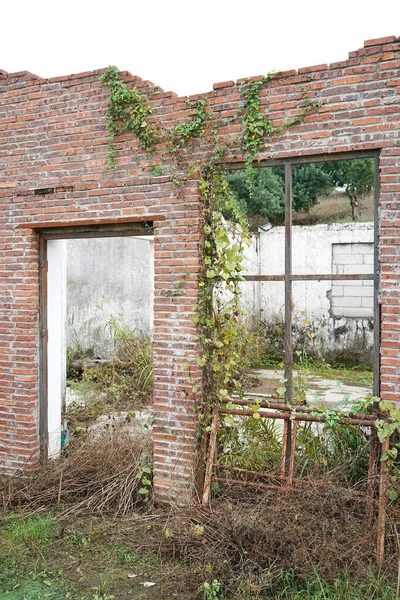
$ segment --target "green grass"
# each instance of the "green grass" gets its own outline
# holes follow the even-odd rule
[[[38,578],[38,576],[34,574],[32,576],[28,575],[23,582],[18,582],[6,589],[0,584],[0,600],[63,600],[67,598],[66,593],[59,585],[57,580],[53,578],[52,574],[45,573],[43,579]]]
[[[22,544],[28,547],[33,543],[38,548],[42,548],[52,537],[55,525],[53,517],[50,513],[41,516],[24,518],[18,516],[6,518],[3,527],[3,539],[6,544],[15,547],[15,545]]]
[[[276,600],[396,600],[396,593],[393,587],[371,574],[367,580],[360,583],[353,583],[344,575],[337,578],[334,582],[329,583],[320,579],[317,575],[311,580],[307,582],[297,582],[291,572],[284,575],[284,581],[281,589],[274,591],[273,596],[266,596],[265,598],[273,598]]]
[[[137,515],[134,521],[127,520],[127,530],[124,521],[115,521],[105,518],[89,517],[58,523],[52,513],[26,518],[20,512],[0,518],[0,600],[127,600],[133,598],[144,600],[166,600],[176,598],[183,600],[205,599],[201,588],[204,581],[202,573],[210,573],[209,564],[205,565],[198,559],[198,567],[190,559],[190,564],[164,556],[159,552],[144,550],[142,544],[151,525]],[[310,564],[309,580],[299,580],[293,572],[277,574],[272,564],[273,580],[263,581],[262,576],[238,581],[236,590],[225,594],[222,583],[217,595],[210,598],[230,600],[396,600],[395,589],[372,574],[358,582],[352,582],[344,575],[331,582],[320,579]],[[146,589],[143,585],[145,581],[156,582],[155,586]]]
[[[133,536],[133,547],[127,547],[122,542],[123,529],[119,530],[120,522],[105,518],[88,517],[58,522],[52,512],[37,516],[25,517],[22,513],[0,514],[0,600],[114,600],[125,600],[136,598],[157,600],[174,598],[177,591],[179,598],[188,599],[185,588],[187,573],[185,566],[174,560],[161,560],[157,552],[141,551],[140,542],[145,539],[148,526],[138,520]],[[146,581],[156,582],[156,586],[147,588],[142,585]]]
[[[350,201],[347,195],[343,192],[333,192],[330,196],[320,197],[318,203],[308,212],[293,212],[293,225],[304,225],[327,224],[348,222],[352,222]],[[374,197],[373,192],[367,194],[359,199],[360,217],[358,222],[374,222]]]
[[[348,367],[340,365],[331,365],[322,362],[318,363],[311,362],[307,364],[307,369],[310,375],[313,375],[328,379],[336,380],[349,385],[354,385],[366,387],[372,389],[373,383],[373,371],[364,367],[354,366],[356,367]]]
[[[307,372],[309,376],[316,376],[340,382],[349,385],[354,385],[366,387],[372,389],[373,383],[373,369],[360,366],[347,366],[339,364],[331,364],[321,361],[309,360],[301,364]],[[283,363],[282,359],[267,358],[257,362],[252,367],[256,368],[273,367],[274,369],[283,368]],[[294,370],[298,369],[299,365],[295,363]]]

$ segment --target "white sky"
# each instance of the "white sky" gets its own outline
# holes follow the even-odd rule
[[[0,0],[0,68],[9,72],[27,70],[43,77],[71,74],[113,65],[183,95],[209,91],[216,82],[262,74],[269,71],[303,67],[346,59],[349,51],[362,47],[364,40],[391,35],[400,35],[400,0],[216,0],[67,0]]]

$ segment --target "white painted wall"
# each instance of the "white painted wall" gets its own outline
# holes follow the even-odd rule
[[[67,340],[68,345],[73,348],[81,347],[84,351],[88,351],[99,357],[107,357],[112,349],[112,340],[107,323],[113,318],[137,330],[138,334],[149,334],[153,326],[154,264],[154,245],[152,236],[141,237],[128,236],[122,237],[68,240],[68,307]]]
[[[345,223],[341,224],[306,226],[292,226],[292,268],[293,274],[328,274],[333,272],[333,266],[332,261],[334,244],[366,243],[373,243],[373,223]],[[329,317],[330,306],[329,293],[333,284],[330,281],[293,282],[293,302],[295,312],[306,312],[311,319]],[[265,232],[258,233],[259,242],[253,241],[253,245],[259,243],[259,257],[260,271],[264,274],[284,274],[284,227],[277,227]],[[263,284],[261,296],[263,319],[267,319],[283,306],[284,292],[283,283]],[[365,265],[361,257],[359,263],[356,259],[348,272],[356,273],[373,272],[373,264]]]
[[[337,352],[350,346],[356,339],[366,347],[371,347],[373,338],[372,328],[371,295],[371,282],[365,282],[360,286],[366,289],[355,297],[355,289],[360,287],[359,283],[350,281],[336,288],[336,299],[332,307],[331,299],[334,283],[330,281],[293,282],[293,313],[295,326],[299,329],[302,321],[307,320],[318,333],[318,343],[322,352]],[[293,274],[323,274],[336,273],[341,267],[345,273],[373,273],[373,223],[346,223],[341,224],[306,226],[292,226]],[[248,252],[246,264],[248,274],[282,275],[284,271],[284,227],[275,227],[267,231],[254,234],[252,245]],[[243,304],[249,314],[262,322],[283,321],[284,309],[284,282],[247,282],[242,284],[243,296]],[[335,247],[337,254],[338,244],[346,248],[346,265],[334,265],[333,260]],[[335,308],[335,302],[339,293],[343,296],[339,303],[348,308],[345,315]],[[368,299],[360,300],[361,294],[365,293]]]
[[[48,331],[48,426],[49,440],[48,453],[49,457],[56,457],[61,449],[61,410],[65,401],[66,385],[66,336],[67,280],[67,242],[63,240],[48,240],[47,245],[48,269],[48,286],[47,309]]]
[[[335,317],[349,317],[358,318],[362,317],[373,318],[374,282],[369,280],[353,281],[344,281],[333,281],[331,289],[331,315]],[[374,248],[373,243],[334,243],[332,246],[332,271],[337,274],[352,274],[356,268],[360,274],[369,274],[373,272],[374,264]]]
[[[68,241],[68,344],[73,347],[78,342],[84,350],[92,350],[96,356],[106,356],[111,347],[105,326],[110,317],[121,315],[121,320],[144,333],[149,333],[152,329],[154,264],[152,238],[125,238],[95,239]],[[339,352],[351,346],[355,341],[364,348],[372,348],[371,282],[361,284],[350,281],[339,285],[329,281],[293,282],[294,324],[299,332],[302,321],[307,320],[318,333],[318,343],[322,352]],[[343,267],[343,272],[373,273],[373,223],[345,223],[341,224],[306,226],[292,226],[293,274],[333,274]],[[247,274],[284,274],[284,227],[276,227],[253,235],[252,244],[246,251],[244,264]],[[241,284],[243,308],[256,320],[266,322],[284,319],[284,282],[246,282]],[[348,297],[346,316],[338,307]],[[346,255],[346,264],[339,265],[339,256],[343,249],[342,258]],[[355,314],[354,309],[359,304],[360,314]],[[356,287],[359,293],[355,298]],[[366,287],[362,293],[360,287]],[[97,306],[102,303],[102,310]]]

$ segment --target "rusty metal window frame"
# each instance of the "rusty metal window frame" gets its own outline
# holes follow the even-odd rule
[[[290,404],[292,399],[293,365],[293,342],[292,337],[293,315],[293,304],[292,285],[294,281],[370,280],[374,281],[373,310],[374,314],[373,333],[373,395],[378,397],[380,393],[380,332],[381,324],[379,294],[380,278],[379,255],[379,206],[380,188],[379,165],[380,150],[366,151],[304,156],[278,160],[260,161],[253,165],[257,168],[280,166],[285,166],[285,269],[283,275],[257,275],[243,276],[248,281],[283,281],[285,288],[284,362],[285,393],[285,401]],[[374,265],[372,274],[309,274],[293,274],[292,269],[292,208],[293,202],[292,183],[293,167],[299,165],[326,162],[363,159],[364,158],[374,158]],[[241,169],[244,165],[234,164],[231,169]]]
[[[242,398],[233,396],[234,409],[218,405],[214,411],[209,444],[209,452],[206,467],[202,503],[207,504],[210,498],[212,481],[235,484],[257,488],[275,488],[291,490],[295,484],[301,483],[295,476],[295,462],[296,440],[298,422],[324,422],[325,415],[315,415],[310,407],[292,405],[292,375],[293,359],[292,336],[292,316],[293,310],[292,287],[293,281],[338,280],[374,280],[374,371],[373,396],[379,396],[380,388],[380,334],[381,322],[379,292],[380,288],[379,243],[379,209],[380,187],[379,168],[380,150],[371,151],[341,153],[285,159],[278,161],[261,161],[253,166],[262,167],[285,166],[285,272],[281,275],[264,275],[244,276],[247,281],[283,281],[285,285],[285,360],[286,396],[284,402],[277,401],[272,394],[256,394],[248,393]],[[297,165],[344,160],[355,160],[361,158],[374,158],[374,260],[373,273],[367,274],[334,275],[330,274],[292,274],[292,168]],[[258,472],[235,467],[228,467],[215,461],[217,435],[220,424],[220,415],[227,414],[251,417],[255,414],[250,405],[256,400],[260,405],[259,415],[264,418],[283,419],[282,457],[279,474]],[[384,462],[379,466],[378,455],[385,456],[389,447],[389,437],[380,445],[377,435],[375,420],[371,415],[362,415],[358,414],[340,419],[341,423],[371,427],[371,439],[368,472],[368,487],[366,496],[358,499],[366,502],[366,527],[372,527],[375,502],[378,506],[377,527],[376,560],[378,565],[383,564],[384,555],[386,495],[387,475]],[[228,478],[215,475],[213,469],[228,471]],[[233,479],[229,472],[238,474],[239,479]],[[243,168],[243,165],[235,164],[232,169]],[[267,479],[270,483],[263,483],[263,479]],[[376,483],[379,470],[379,484]],[[245,477],[244,481],[239,477]]]

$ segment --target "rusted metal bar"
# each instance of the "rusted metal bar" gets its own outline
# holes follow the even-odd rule
[[[292,336],[292,317],[293,313],[292,298],[292,167],[290,161],[286,161],[285,164],[285,280],[285,311],[284,340],[285,355],[284,360],[285,367],[284,371],[285,383],[285,398],[288,405],[291,401],[292,391],[292,371],[293,359]]]
[[[369,456],[368,477],[368,487],[366,513],[366,525],[368,529],[372,526],[374,509],[375,483],[377,463],[378,443],[376,428],[373,428],[371,432],[370,452]]]
[[[376,397],[380,397],[380,345],[381,323],[381,305],[379,299],[380,275],[379,246],[379,211],[380,189],[379,153],[375,155],[374,166],[374,323],[373,338],[374,346],[373,383],[373,392]]]
[[[290,404],[292,400],[293,357],[292,328],[293,310],[292,287],[292,167],[290,161],[285,162],[285,313],[284,336],[284,371],[285,403]],[[285,475],[288,473],[291,453],[292,429],[292,424],[290,420],[287,423],[287,434],[285,442]]]
[[[234,472],[238,472],[256,477],[267,478],[278,480],[285,482],[288,477],[282,477],[272,473],[253,471],[230,466],[222,465],[218,463],[214,465],[217,469],[228,470]],[[357,498],[358,501],[367,503],[368,499],[364,493],[356,490],[348,489],[346,492],[348,496]],[[302,486],[310,486],[310,480],[293,477],[293,483]],[[318,481],[318,486],[320,487],[329,489],[335,487],[335,483],[330,483],[326,481]],[[243,480],[236,479],[235,483],[242,483]],[[279,489],[287,489],[286,485],[282,487],[279,484]],[[214,475],[211,480],[215,480]]]
[[[258,405],[262,408],[277,410],[288,412],[296,412],[302,414],[312,413],[313,414],[315,413],[315,409],[311,407],[303,405],[293,405],[289,406],[281,402],[271,401],[267,401],[265,402],[257,402],[257,406]],[[350,413],[347,415],[349,418],[360,419],[363,425],[365,421],[371,422],[373,415],[367,414],[354,414]],[[233,398],[232,403],[239,406],[249,406],[253,402],[252,399],[246,400],[246,398],[240,399]],[[322,417],[323,413],[322,411],[321,415]]]
[[[291,440],[290,451],[288,470],[287,485],[289,489],[293,486],[293,482],[295,465],[295,455],[297,436],[297,430],[298,424],[295,420],[292,424]]]
[[[291,275],[291,281],[323,281],[344,280],[348,281],[368,280],[374,280],[374,274],[355,274],[303,274]],[[244,275],[243,278],[247,281],[285,281],[285,275],[263,275]]]
[[[336,280],[340,281],[341,280],[374,280],[374,274],[357,274],[322,274],[312,275],[306,274],[292,275],[292,281],[321,280],[325,280],[329,281]]]
[[[285,478],[286,476],[287,453],[287,447],[288,429],[289,421],[285,420],[283,424],[283,428],[282,449],[282,455],[280,471],[281,478]]]
[[[387,437],[382,444],[382,452],[380,464],[380,484],[379,489],[378,512],[377,541],[377,552],[376,561],[378,565],[382,565],[384,558],[385,531],[386,513],[387,476],[387,464],[384,458],[389,449],[390,441]]]
[[[258,414],[264,418],[279,419],[291,421],[298,421],[322,423],[326,420],[323,414],[319,415],[304,414],[285,412],[273,412],[259,409]],[[375,427],[375,421],[361,419],[354,417],[344,417],[337,420],[341,424],[360,426],[361,425],[367,427]],[[250,410],[219,408],[219,414],[227,414],[243,416],[254,416],[254,411]]]
[[[249,281],[269,281],[273,282],[280,281],[285,281],[285,276],[283,275],[243,275],[244,280]]]
[[[216,448],[216,444],[219,422],[219,413],[217,408],[215,408],[213,417],[212,422],[212,428],[210,434],[207,463],[206,464],[206,470],[204,482],[204,487],[202,499],[202,505],[208,504],[210,497],[212,477],[213,467]]]
[[[290,462],[292,454],[292,438],[293,422],[290,418],[285,421],[287,424],[287,428],[288,432],[286,440],[285,463],[285,475],[289,475],[290,466]]]

